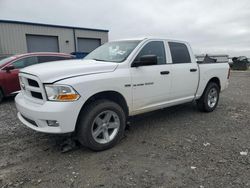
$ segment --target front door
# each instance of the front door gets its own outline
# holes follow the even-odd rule
[[[26,57],[15,61],[10,64],[11,66],[12,64],[15,68],[14,70],[10,70],[10,71],[4,73],[4,78],[6,85],[6,94],[9,95],[16,92],[20,90],[19,78],[18,77],[19,70],[25,67],[32,65],[37,64],[37,57],[35,56],[31,56],[33,57]]]
[[[8,71],[2,70],[1,72],[3,79],[3,84],[5,95],[7,95],[7,96],[11,94],[16,91],[20,90],[19,84],[18,77],[19,70],[17,69],[12,69],[14,70],[10,70]]]
[[[166,59],[164,43],[163,41],[151,41],[144,45],[144,46],[139,53],[135,59],[134,62],[139,60],[141,56],[148,55],[157,55],[157,65],[143,66],[135,67],[131,67],[132,88],[133,102],[133,110],[135,114],[140,112],[152,110],[164,104],[168,101],[170,96],[171,79],[170,68],[172,67],[166,64]]]

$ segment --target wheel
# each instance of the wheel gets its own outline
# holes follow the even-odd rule
[[[4,97],[3,91],[2,91],[0,87],[0,103],[1,103]]]
[[[197,105],[199,110],[205,112],[212,112],[217,106],[219,99],[219,95],[220,91],[219,87],[216,83],[212,82],[210,82],[207,86],[201,98],[197,100]]]
[[[105,100],[99,100],[92,103],[85,108],[80,114],[80,118],[78,123],[76,132],[79,142],[90,149],[96,151],[100,151],[108,149],[114,146],[123,136],[125,128],[126,117],[124,112],[122,108],[117,104],[111,101]]]

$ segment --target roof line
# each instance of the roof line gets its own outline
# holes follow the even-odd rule
[[[105,32],[109,32],[109,30],[102,29],[86,28],[78,27],[68,26],[58,25],[48,24],[40,23],[26,22],[22,21],[6,20],[0,20],[0,23],[4,23],[19,24],[33,25],[40,26],[50,27],[63,28],[74,29],[85,30],[94,31]]]

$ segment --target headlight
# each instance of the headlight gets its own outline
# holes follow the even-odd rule
[[[74,101],[79,99],[80,97],[80,96],[71,86],[63,85],[51,85],[45,84],[45,88],[48,100],[53,101]]]

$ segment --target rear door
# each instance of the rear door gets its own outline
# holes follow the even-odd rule
[[[172,59],[172,78],[171,99],[173,100],[180,101],[193,99],[197,89],[199,77],[199,72],[197,63],[193,60],[193,63],[191,56],[189,52],[191,49],[186,44],[177,42],[168,42],[169,47]]]
[[[141,56],[146,55],[156,55],[158,60],[157,65],[144,66],[136,67],[130,67],[131,72],[132,84],[133,106],[134,113],[139,112],[148,111],[158,107],[158,106],[163,105],[167,101],[168,101],[170,96],[171,78],[170,70],[171,66],[168,65],[166,61],[166,53],[164,43],[163,41],[150,41],[144,45],[136,57],[134,62],[139,60]]]

